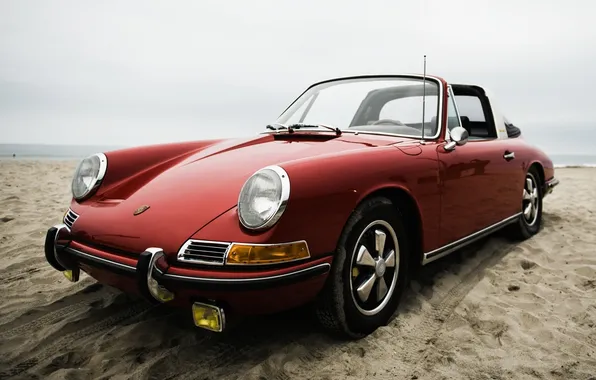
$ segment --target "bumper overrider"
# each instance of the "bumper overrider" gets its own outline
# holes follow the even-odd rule
[[[554,188],[558,185],[559,185],[559,181],[558,179],[553,177],[552,179],[546,181],[545,184],[543,192],[544,196],[545,196],[553,192]]]
[[[47,232],[44,247],[46,260],[55,269],[62,272],[67,279],[72,282],[78,281],[82,270],[99,280],[113,280],[104,282],[127,291],[133,291],[152,303],[172,303],[191,304],[193,320],[196,326],[217,332],[224,331],[226,323],[225,305],[236,304],[232,309],[241,309],[253,306],[261,312],[267,312],[268,308],[274,304],[298,305],[315,296],[322,287],[331,266],[331,256],[326,256],[319,259],[304,261],[298,261],[280,268],[270,268],[259,270],[222,272],[213,269],[195,268],[170,264],[163,250],[158,247],[150,247],[136,257],[124,256],[90,247],[71,240],[69,227],[63,223],[50,228]]]

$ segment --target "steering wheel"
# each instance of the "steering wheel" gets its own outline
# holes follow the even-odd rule
[[[381,119],[372,123],[372,125],[387,124],[391,124],[399,126],[406,126],[405,124],[400,121],[391,119]]]

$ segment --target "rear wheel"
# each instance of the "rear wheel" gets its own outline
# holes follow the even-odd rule
[[[517,222],[509,227],[509,233],[511,237],[517,240],[524,240],[529,238],[539,232],[542,222],[542,210],[543,190],[541,185],[540,178],[535,168],[531,168],[526,175],[523,192],[521,198],[521,214]]]
[[[317,315],[320,322],[326,329],[344,338],[361,338],[388,322],[394,313],[407,283],[408,254],[409,250],[407,237],[400,213],[396,206],[388,199],[379,197],[367,200],[355,210],[345,227],[339,242],[329,278],[317,304]]]

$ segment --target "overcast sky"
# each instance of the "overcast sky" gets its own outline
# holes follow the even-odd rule
[[[559,122],[584,123],[594,121],[596,74],[595,0],[428,0],[352,1],[348,0],[286,1],[279,0],[175,1],[49,1],[0,0],[0,143],[48,143],[128,145],[257,134],[312,82],[351,74],[422,72],[422,54],[428,55],[428,72],[455,82],[473,82],[485,85],[497,96],[508,118],[520,126],[547,121],[549,127]]]

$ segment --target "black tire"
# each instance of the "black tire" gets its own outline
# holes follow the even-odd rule
[[[520,201],[520,205],[522,213],[516,222],[510,225],[507,230],[507,234],[512,240],[522,241],[530,238],[540,231],[542,224],[543,185],[538,172],[536,168],[532,167],[526,175],[524,183],[524,190]],[[536,190],[537,198],[528,200],[524,199],[524,197],[528,191],[528,180],[531,181]],[[528,202],[533,202],[535,206],[533,206],[537,211],[528,218],[524,213],[527,206]]]
[[[316,302],[316,315],[321,325],[331,334],[344,339],[359,339],[375,331],[378,327],[386,325],[394,314],[408,282],[409,247],[402,216],[397,206],[388,199],[381,197],[376,197],[365,201],[355,209],[345,226],[339,241],[330,273],[325,286]],[[380,233],[386,236],[383,252],[379,256],[375,247],[368,256],[375,259],[376,266],[360,266],[356,261],[360,247],[364,244],[370,247],[371,239]],[[370,289],[368,299],[363,301],[354,289],[368,279],[376,276],[374,284]],[[381,278],[385,284],[386,296],[379,303],[377,293]],[[395,239],[400,253],[394,254],[395,262],[389,258],[391,250],[395,251]],[[367,303],[379,306],[369,309],[363,303]],[[377,263],[384,256],[383,264]],[[359,268],[355,273],[352,266]],[[398,277],[393,277],[396,272]]]

